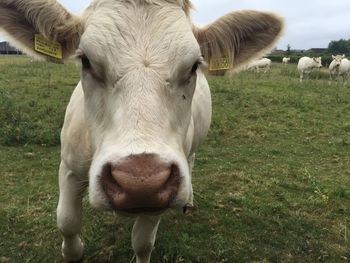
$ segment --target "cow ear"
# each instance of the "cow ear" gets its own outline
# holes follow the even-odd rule
[[[194,34],[197,39],[202,51],[204,57],[208,62],[212,58],[225,56],[233,60],[233,67],[241,66],[253,59],[264,55],[272,49],[282,33],[283,27],[283,19],[275,14],[263,12],[252,11],[248,10],[229,13],[210,24],[201,28],[195,27],[193,29]]]
[[[14,45],[28,54],[38,58],[43,58],[47,60],[58,60],[54,56],[35,51],[35,35],[40,36],[41,42],[48,46],[43,48],[50,49],[50,45],[56,45],[56,48],[61,47],[62,59],[65,59],[75,52],[78,45],[83,30],[83,26],[80,18],[70,13],[55,0],[48,1],[46,0],[2,0],[0,3],[0,30],[4,31],[7,36]]]
[[[332,54],[332,59],[335,59],[337,57],[333,55]]]

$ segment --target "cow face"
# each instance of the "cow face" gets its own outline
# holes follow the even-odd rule
[[[90,131],[94,156],[90,171],[90,182],[89,191],[91,204],[96,207],[108,207],[129,212],[156,211],[175,206],[183,206],[189,201],[191,185],[187,157],[189,153],[185,144],[191,117],[191,104],[196,85],[197,71],[202,61],[200,48],[192,32],[191,24],[181,8],[170,4],[159,7],[147,4],[137,5],[113,1],[107,1],[91,7],[91,11],[86,14],[85,29],[79,44],[78,55],[82,62],[81,81],[85,96],[85,113]]]
[[[82,17],[73,16],[55,1],[37,0],[33,1],[11,0],[0,4],[0,25],[25,52],[48,59],[45,55],[39,54],[32,50],[34,33],[40,33],[44,37],[62,44],[63,59],[75,54],[82,62],[81,81],[84,97],[83,109],[89,142],[93,154],[89,174],[89,195],[91,204],[95,207],[112,209],[129,213],[160,212],[170,207],[183,207],[191,198],[191,184],[188,160],[196,149],[194,142],[201,128],[200,123],[200,97],[194,105],[193,100],[196,89],[207,85],[200,68],[203,58],[208,61],[212,58],[227,56],[233,61],[235,67],[241,66],[250,60],[261,56],[272,48],[282,31],[281,19],[273,14],[251,11],[231,12],[207,26],[200,28],[193,25],[188,17],[190,4],[188,0],[130,0],[126,1],[104,0],[96,0],[87,8]]]
[[[322,66],[322,58],[320,57],[316,57],[318,58],[313,58],[314,67],[317,68],[321,68]]]
[[[332,65],[334,69],[338,69],[340,65],[341,61],[345,56],[343,55],[335,55],[337,56],[332,55],[332,60],[333,58],[332,64],[334,65]]]

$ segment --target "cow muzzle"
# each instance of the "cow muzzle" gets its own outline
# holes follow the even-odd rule
[[[180,174],[178,166],[173,163],[167,163],[162,161],[153,154],[141,154],[139,155],[132,155],[127,157],[117,164],[113,164],[109,163],[105,165],[102,171],[101,179],[102,187],[110,203],[115,210],[129,213],[160,212],[170,207],[174,204],[180,185]]]

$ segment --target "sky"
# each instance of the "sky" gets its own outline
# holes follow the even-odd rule
[[[227,13],[234,10],[248,9],[252,9],[264,11],[273,11],[285,18],[285,31],[277,46],[280,49],[286,50],[288,44],[294,49],[324,48],[328,47],[329,42],[333,40],[346,39],[350,39],[350,29],[349,22],[350,4],[350,0],[191,0],[196,8],[192,13],[193,21],[200,24],[206,24]],[[90,0],[58,0],[67,8],[76,13],[82,11],[90,2]],[[0,40],[4,40],[4,37],[0,35]]]

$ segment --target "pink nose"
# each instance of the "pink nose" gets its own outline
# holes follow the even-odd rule
[[[132,155],[128,157],[122,162],[115,165],[107,164],[102,171],[102,186],[110,202],[115,209],[132,213],[145,212],[154,212],[163,210],[170,207],[172,203],[175,199],[180,185],[180,178],[178,166],[174,164],[170,164],[162,162],[154,154],[143,154],[139,155]]]

